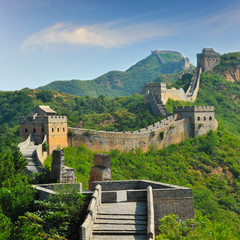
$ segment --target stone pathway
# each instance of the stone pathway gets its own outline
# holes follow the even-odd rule
[[[27,173],[40,172],[41,169],[37,162],[36,157],[36,150],[37,146],[33,145],[29,145],[26,149],[22,150],[22,154],[24,158],[26,158],[28,163],[27,168]]]
[[[98,211],[95,223],[93,227],[93,233],[92,240],[147,240],[147,202],[118,202],[116,203],[103,203]]]

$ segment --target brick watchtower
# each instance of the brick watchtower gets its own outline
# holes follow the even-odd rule
[[[213,67],[220,62],[220,57],[221,55],[217,52],[214,51],[213,48],[204,48],[202,51],[202,53],[198,53],[197,56],[197,68],[202,68],[202,71],[206,71],[211,68]]]
[[[57,116],[55,111],[48,106],[39,106],[34,112],[25,117],[21,117],[20,122],[20,137],[27,139],[31,133],[33,144],[41,144],[45,136],[46,136],[49,147],[49,153],[51,154],[53,150],[59,147],[64,147],[68,146],[67,135],[68,130],[67,125],[67,116]]]
[[[190,120],[192,127],[192,137],[200,136],[207,133],[210,130],[216,130],[218,126],[218,123],[216,119],[215,120],[214,107],[212,106],[192,106],[188,107],[178,107],[173,109],[173,113],[178,115],[178,119],[186,118]]]

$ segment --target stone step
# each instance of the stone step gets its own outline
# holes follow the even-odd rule
[[[105,203],[101,205],[98,211],[99,214],[115,214],[138,215],[142,215],[146,214],[147,210],[147,206],[146,202],[121,202],[117,203]]]
[[[115,219],[109,218],[103,218],[105,219],[99,218],[97,216],[95,223],[96,224],[108,224],[129,225],[135,224],[138,225],[146,225],[147,223],[146,218],[145,220],[133,219],[124,219],[120,218],[116,219],[115,217]]]
[[[132,230],[116,229],[112,229],[114,230],[109,229],[107,230],[93,230],[93,235],[147,235],[147,230]]]
[[[147,223],[146,225],[128,224],[101,224],[95,223],[93,227],[93,231],[119,231],[123,232],[134,231],[146,231],[147,229]]]
[[[38,166],[38,164],[36,160],[31,160],[33,161],[28,161],[28,166]]]
[[[91,239],[94,240],[146,240],[148,239],[146,235],[93,235]]]
[[[27,171],[30,172],[40,172],[40,170],[41,170],[39,166],[35,165],[34,166],[28,165],[27,167]]]
[[[30,158],[36,155],[36,152],[33,152],[25,153],[24,152],[22,153],[23,157],[28,158]]]
[[[147,216],[145,215],[121,215],[105,214],[98,213],[97,215],[97,219],[118,219],[127,220],[125,219],[132,220],[146,220],[147,218]]]

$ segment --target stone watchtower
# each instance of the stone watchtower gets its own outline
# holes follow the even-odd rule
[[[210,130],[216,130],[218,126],[218,122],[215,118],[214,111],[214,107],[212,106],[191,106],[189,107],[178,107],[173,109],[173,113],[178,115],[177,116],[179,120],[180,119],[184,118],[189,119],[190,122],[192,126],[192,137],[200,136],[207,133]]]
[[[34,112],[25,117],[21,117],[20,122],[20,137],[27,139],[30,134],[31,136],[31,141],[37,145],[42,143],[45,137],[49,146],[49,153],[51,154],[53,150],[59,147],[64,147],[68,146],[67,134],[68,130],[67,125],[67,116],[57,116],[55,111],[48,106],[42,106],[40,105]]]
[[[221,55],[217,52],[214,51],[213,48],[204,48],[202,51],[202,53],[198,53],[197,56],[197,68],[202,68],[202,71],[206,71],[211,68],[213,67],[220,62],[220,57]]]

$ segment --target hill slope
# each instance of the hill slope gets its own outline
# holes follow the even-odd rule
[[[180,53],[173,51],[156,51],[159,53],[157,55],[155,50],[151,55],[144,59],[140,61],[125,71],[111,71],[93,80],[83,81],[79,80],[63,81],[55,81],[48,84],[42,87],[39,87],[39,89],[46,89],[68,93],[81,96],[94,96],[94,97],[102,95],[110,97],[123,96],[130,95],[137,92],[146,82],[150,82],[157,77],[163,74],[177,73],[185,69],[184,65],[185,59]]]

